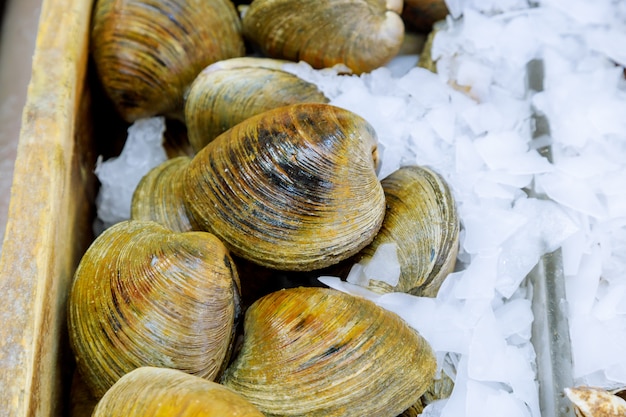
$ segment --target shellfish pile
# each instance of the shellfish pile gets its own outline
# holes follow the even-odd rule
[[[336,67],[353,74],[367,73],[390,61],[399,51],[406,35],[401,2],[376,0],[344,1],[255,0],[238,11],[230,0],[99,0],[95,3],[91,44],[94,66],[104,91],[121,119],[129,124],[154,115],[185,123],[186,150],[147,172],[134,190],[130,219],[111,226],[96,238],[77,267],[68,302],[69,335],[77,366],[75,398],[92,398],[96,415],[191,415],[200,409],[208,415],[329,416],[396,416],[421,410],[424,405],[451,392],[452,380],[437,372],[437,360],[429,343],[400,317],[365,299],[309,282],[323,270],[346,278],[346,265],[367,263],[380,249],[392,247],[400,261],[400,271],[393,285],[383,278],[370,280],[375,292],[403,291],[420,296],[434,296],[456,262],[460,225],[452,192],[443,178],[427,166],[406,166],[381,182],[377,130],[361,116],[335,105],[313,84],[283,69],[288,62],[303,61],[316,68]]]

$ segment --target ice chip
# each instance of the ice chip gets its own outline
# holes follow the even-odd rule
[[[364,265],[357,263],[352,266],[346,278],[346,281],[352,284],[361,286],[366,287],[369,285],[369,278],[365,275],[364,270]]]
[[[340,278],[331,276],[321,276],[317,279],[325,285],[336,290],[353,295],[362,297],[373,301],[380,297],[380,294],[375,293],[359,285],[352,284],[341,280]]]
[[[481,251],[496,248],[520,228],[528,220],[523,216],[513,213],[509,210],[493,207],[486,206],[463,209],[461,215],[466,232],[465,239],[463,245],[466,251],[470,253],[477,253]]]
[[[394,287],[398,284],[400,276],[400,266],[397,255],[397,245],[394,243],[386,243],[379,245],[374,254],[365,267],[363,271],[365,276],[370,280],[375,280],[384,282]]]
[[[570,177],[556,172],[542,174],[537,176],[537,187],[544,192],[555,201],[580,212],[598,218],[604,218],[607,213],[607,208],[598,197],[597,193],[594,189],[584,182],[576,181]]]
[[[137,120],[129,127],[127,139],[120,155],[105,161],[99,158],[96,166],[95,173],[101,184],[96,200],[98,217],[102,222],[104,228],[123,220],[129,219],[132,195],[137,185],[143,176],[154,167],[166,160],[167,156],[163,147],[163,136],[165,129],[165,120],[162,116]]]

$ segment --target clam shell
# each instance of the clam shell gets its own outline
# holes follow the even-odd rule
[[[188,417],[264,417],[262,413],[241,396],[221,385],[177,370],[151,367],[141,367],[123,376],[104,396],[99,402],[94,411],[93,417],[161,417],[165,416]]]
[[[400,266],[400,276],[398,284],[394,286],[381,280],[370,279],[368,287],[372,290],[380,293],[389,292],[404,292],[422,296],[435,296],[446,276],[453,271],[457,256],[460,224],[454,198],[449,187],[443,178],[430,168],[417,166],[404,166],[392,173],[381,181],[385,194],[387,205],[384,221],[379,232],[371,244],[364,248],[355,258],[358,262],[365,265],[371,260],[379,246],[388,243],[396,243],[397,255]]]
[[[396,315],[377,306],[371,301],[327,288],[300,287],[274,292],[258,300],[247,310],[244,325],[244,341],[240,353],[223,375],[222,383],[241,394],[268,416],[291,416],[394,417],[416,402],[430,384],[436,370],[436,359],[428,343]]]
[[[381,225],[385,209],[384,193],[376,174],[376,134],[372,126],[362,118],[350,111],[326,104],[307,103],[277,108],[252,117],[228,130],[206,146],[193,158],[183,178],[186,208],[197,225],[219,237],[234,254],[271,269],[300,271],[318,269],[352,256],[371,241]]]
[[[565,388],[564,391],[569,400],[574,404],[577,417],[622,417],[626,415],[626,400],[604,389],[597,387],[579,386]]]
[[[309,102],[328,103],[328,99],[315,85],[279,68],[285,61],[258,58],[234,58],[235,63],[230,64],[228,59],[209,66],[199,74],[191,86],[185,102],[185,118],[189,134],[189,141],[196,152],[224,131],[252,116],[271,109],[292,104]]]
[[[454,381],[448,375],[442,372],[433,380],[432,380],[430,385],[424,394],[420,397],[419,401],[414,404],[406,410],[400,415],[397,417],[417,417],[421,415],[426,407],[432,403],[440,400],[449,398],[451,395],[454,388]]]
[[[126,121],[131,122],[143,117],[158,115],[170,115],[182,118],[183,96],[186,89],[201,70],[215,61],[244,55],[245,49],[241,32],[241,22],[233,4],[228,0],[98,0],[95,7],[91,37],[92,52],[97,71],[104,89],[120,114]]]
[[[229,356],[239,308],[239,292],[236,272],[226,248],[215,236],[205,232],[175,233],[156,223],[132,220],[119,223],[105,230],[90,246],[79,263],[69,295],[68,322],[70,341],[80,373],[93,394],[99,398],[124,374],[140,366],[155,366],[179,369],[209,379],[217,378]]]
[[[196,229],[187,214],[183,199],[182,183],[181,176],[192,159],[186,156],[180,156],[163,162],[148,172],[141,180],[133,193],[131,205],[131,218],[135,220],[145,220],[154,221],[168,227],[171,231],[183,232]]]
[[[247,9],[242,19],[244,36],[263,51],[266,56],[294,61],[305,61],[315,68],[332,67],[342,63],[356,73],[368,72],[383,65],[396,55],[400,48],[404,37],[404,24],[399,15],[402,9],[402,1],[368,0],[255,0]]]

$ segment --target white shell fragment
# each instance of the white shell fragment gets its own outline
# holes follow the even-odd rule
[[[581,417],[622,417],[626,415],[626,401],[620,397],[611,393],[606,390],[599,388],[583,386],[575,387],[565,388],[565,393],[575,406],[577,415]]]

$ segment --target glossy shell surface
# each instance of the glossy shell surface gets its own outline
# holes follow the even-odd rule
[[[295,61],[304,61],[316,68],[330,67],[342,63],[356,73],[368,72],[386,63],[398,53],[404,37],[404,24],[399,15],[402,9],[402,1],[368,0],[254,0],[242,18],[244,36],[259,47],[267,56]]]
[[[292,104],[309,102],[328,103],[328,99],[316,86],[280,68],[285,61],[256,58],[235,58],[211,65],[201,72],[192,84],[185,101],[185,118],[189,134],[189,141],[196,152],[224,131],[252,116],[271,109]],[[227,61],[235,61],[232,65]]]
[[[124,376],[105,394],[96,407],[92,417],[247,417],[264,417],[262,413],[240,395],[217,383],[176,370],[151,367],[142,367],[130,372]]]
[[[68,302],[68,325],[71,345],[81,374],[93,394],[99,398],[124,374],[140,366],[155,366],[179,369],[209,379],[217,378],[230,354],[236,318],[239,313],[239,293],[236,272],[226,248],[215,236],[204,232],[175,233],[156,223],[132,220],[119,223],[105,230],[87,250],[76,271]]]
[[[202,69],[215,61],[243,55],[245,51],[241,29],[241,22],[233,4],[228,0],[97,0],[95,7],[91,37],[91,48],[98,75],[104,89],[119,113],[126,121],[131,122],[141,118],[164,114],[182,117],[184,91]]]
[[[430,384],[435,372],[436,360],[428,343],[396,315],[377,306],[371,301],[326,288],[298,287],[274,292],[260,299],[249,308],[245,317],[243,346],[238,356],[225,372],[222,383],[240,393],[268,416],[292,416],[395,417],[417,401]]]
[[[445,277],[454,270],[458,249],[460,224],[454,198],[448,185],[442,177],[430,168],[418,166],[405,166],[392,173],[381,181],[385,193],[387,208],[382,227],[372,243],[363,249],[356,257],[357,261],[366,265],[371,260],[379,246],[386,243],[396,243],[397,255],[400,266],[400,277],[397,285],[392,286],[386,282],[373,279],[369,280],[369,289],[381,293],[394,291],[410,293],[421,296],[435,296]]]
[[[155,221],[167,227],[173,231],[183,232],[193,230],[194,226],[189,218],[183,201],[182,182],[181,176],[191,160],[187,155],[169,159],[150,170],[141,180],[134,191],[131,204],[131,218],[135,220],[142,220]]]
[[[277,108],[252,117],[228,130],[206,146],[192,160],[184,177],[185,203],[194,222],[219,237],[234,254],[269,268],[301,271],[318,269],[352,256],[371,241],[381,225],[385,209],[384,192],[376,175],[377,157],[377,136],[372,126],[356,114],[331,105],[309,103]]]

